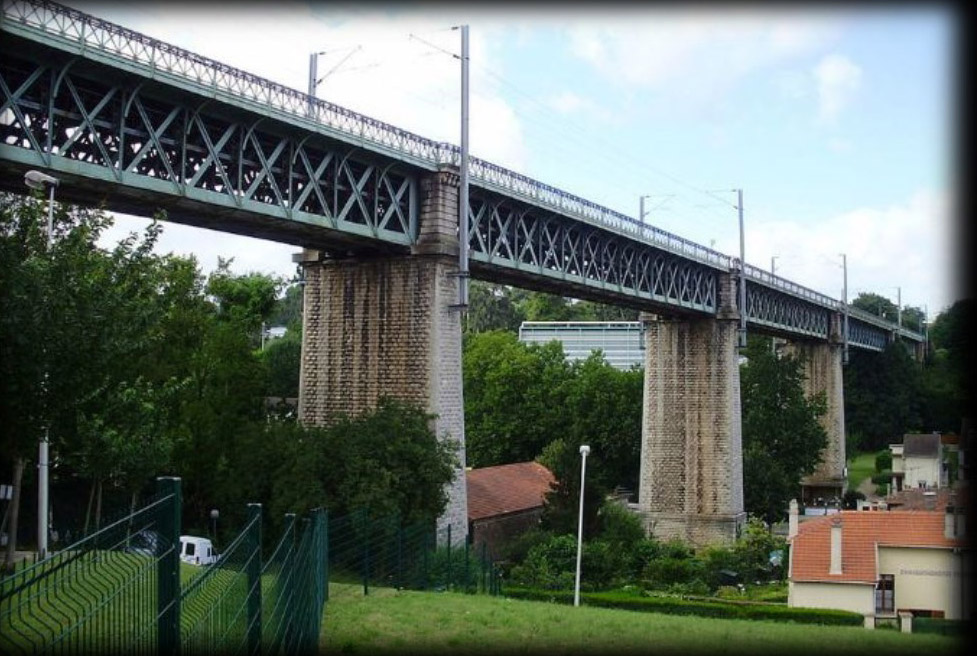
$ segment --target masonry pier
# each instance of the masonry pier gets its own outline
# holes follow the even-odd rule
[[[467,510],[462,383],[461,318],[458,307],[458,241],[457,237],[458,175],[444,170],[421,180],[418,242],[409,254],[330,257],[316,251],[303,251],[306,278],[299,406],[299,420],[308,425],[325,425],[335,413],[355,414],[374,407],[382,396],[417,403],[436,416],[433,427],[438,438],[456,440],[459,465],[449,491],[449,504],[439,522],[439,530],[451,526],[452,541],[463,542],[467,535]]]
[[[638,510],[649,534],[659,539],[679,538],[697,545],[732,542],[740,534],[745,518],[743,491],[739,369],[737,343],[738,314],[733,301],[735,286],[732,276],[724,275],[720,281],[720,310],[716,318],[668,318],[642,313],[646,350],[641,459]]]
[[[808,399],[821,392],[825,395],[827,410],[819,421],[827,434],[827,444],[821,453],[820,461],[815,471],[802,479],[802,498],[805,504],[814,505],[836,499],[840,501],[846,489],[845,424],[842,359],[843,347],[841,336],[841,316],[836,314],[832,318],[830,341],[792,341],[785,345],[785,351],[801,358],[805,373],[804,390]]]

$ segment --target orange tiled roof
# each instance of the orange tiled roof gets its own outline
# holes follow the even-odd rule
[[[791,539],[792,557],[791,579],[795,581],[828,581],[862,583],[873,583],[878,579],[876,546],[897,546],[947,548],[963,546],[963,541],[944,537],[945,512],[892,510],[888,511],[845,511],[801,523],[798,528],[798,534]],[[830,533],[832,524],[839,517],[842,523],[842,575],[829,575],[830,559]]]
[[[517,463],[476,469],[466,471],[467,485],[468,513],[469,521],[525,510],[542,506],[544,501],[544,495],[551,489],[551,485],[555,480],[551,472],[541,464],[534,462]]]

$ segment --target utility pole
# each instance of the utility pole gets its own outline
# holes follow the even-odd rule
[[[469,278],[469,132],[469,25],[461,25],[461,139],[459,197],[459,293],[458,303],[462,311],[468,306]]]
[[[639,222],[643,223],[644,219],[647,214],[645,210],[645,199],[650,198],[650,195],[642,195],[639,198],[640,207],[639,205]]]
[[[847,287],[847,263],[846,254],[841,254],[843,270],[843,296],[844,310],[843,333],[843,343],[842,364],[847,365],[849,361],[849,347],[848,343],[849,321],[849,311]]]
[[[774,275],[776,270],[775,264],[775,260],[778,259],[778,256],[772,256],[771,259],[771,274]]]
[[[353,55],[357,51],[361,49],[361,46],[357,46],[324,75],[320,79],[318,76],[318,57],[327,53],[329,51],[323,51],[310,53],[309,62],[308,88],[307,93],[309,97],[309,112],[310,116],[314,116],[316,93],[317,87],[330,75],[334,72]]]
[[[740,348],[745,348],[747,344],[746,315],[746,291],[745,268],[745,245],[744,228],[743,205],[743,189],[736,189],[737,195],[737,205],[739,225],[740,259],[739,284],[739,314],[740,316],[738,334],[738,343]]]
[[[901,329],[902,325],[902,319],[901,296],[901,287],[897,287],[897,324]]]

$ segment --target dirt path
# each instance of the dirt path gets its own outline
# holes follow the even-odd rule
[[[876,491],[876,485],[872,482],[871,477],[863,479],[856,489],[866,496],[866,500],[877,498]]]

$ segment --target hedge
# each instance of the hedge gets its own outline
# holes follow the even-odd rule
[[[671,614],[692,615],[728,619],[765,620],[827,625],[863,626],[864,619],[862,614],[841,610],[789,607],[785,605],[762,602],[729,601],[721,600],[709,601],[679,597],[651,596],[647,597],[619,592],[580,592],[581,603],[589,606]],[[511,598],[568,603],[573,603],[573,593],[568,591],[556,591],[525,588],[505,588],[504,595]]]
[[[959,620],[950,620],[934,618],[914,617],[912,621],[912,633],[928,633],[960,637],[965,636],[969,627],[967,622]]]

